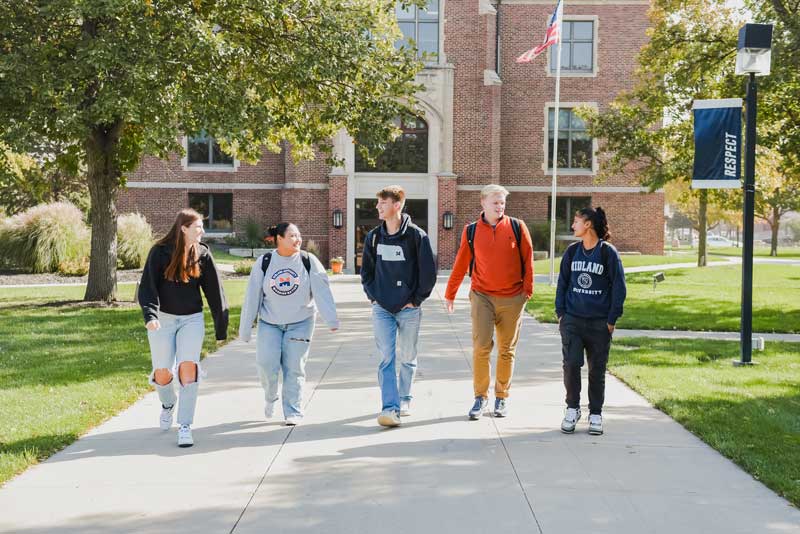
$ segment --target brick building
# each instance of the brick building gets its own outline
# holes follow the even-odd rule
[[[398,21],[404,34],[413,37],[429,62],[418,78],[426,89],[419,95],[420,117],[398,119],[404,134],[373,168],[356,156],[352,141],[344,131],[334,139],[335,150],[344,160],[344,166],[330,169],[321,160],[294,164],[287,150],[277,154],[267,152],[257,165],[246,165],[221,154],[211,138],[184,139],[186,157],[174,156],[165,162],[148,156],[131,176],[118,204],[121,212],[138,211],[146,216],[158,233],[166,230],[178,208],[191,205],[207,214],[210,233],[224,234],[241,229],[249,218],[266,225],[285,220],[296,222],[306,238],[318,242],[324,261],[333,256],[344,256],[348,272],[358,268],[363,232],[377,224],[373,194],[383,186],[396,183],[407,189],[408,209],[417,224],[427,229],[441,269],[452,266],[461,228],[479,213],[479,191],[485,183],[500,183],[510,190],[508,212],[530,223],[549,219],[552,122],[556,60],[549,53],[528,64],[515,64],[514,58],[540,41],[555,2],[546,0],[429,0],[429,10],[398,10]],[[597,141],[589,139],[580,120],[570,111],[578,105],[603,109],[617,94],[630,86],[637,53],[646,40],[648,2],[639,0],[573,0],[565,6],[559,136],[558,231],[564,238],[574,210],[588,204],[604,206],[609,217],[613,241],[619,249],[659,255],[663,250],[663,193],[645,193],[633,176],[616,176],[598,183]],[[453,228],[445,228],[445,220],[454,220]],[[341,218],[341,227],[333,227],[336,218]]]

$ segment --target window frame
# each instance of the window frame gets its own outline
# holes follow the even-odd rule
[[[361,174],[376,174],[380,175],[391,174],[399,174],[422,175],[428,174],[430,169],[430,139],[431,131],[430,126],[426,120],[421,116],[410,116],[408,117],[399,117],[400,121],[400,126],[402,133],[387,148],[387,149],[376,158],[376,164],[379,158],[391,148],[402,142],[404,136],[408,135],[425,136],[424,170],[416,170],[406,171],[393,169],[391,170],[379,170],[379,168],[367,167],[360,167],[360,165],[365,165],[366,161],[362,159],[357,148],[355,152],[354,163],[354,172]],[[412,118],[416,121],[413,128],[404,128],[405,121]],[[416,122],[421,122],[426,127],[423,129],[417,128]],[[404,159],[404,164],[408,161]]]
[[[599,70],[599,62],[598,58],[599,50],[599,16],[595,15],[570,15],[564,17],[562,23],[583,22],[593,22],[592,49],[592,66],[591,70],[576,70],[561,68],[561,77],[597,77]],[[545,69],[547,77],[556,77],[556,70],[551,70],[552,56],[557,55],[557,50],[555,46],[550,46],[547,50],[547,60],[545,65]],[[586,42],[588,41],[582,40],[578,42]]]
[[[425,59],[426,65],[434,65],[442,62],[442,43],[443,39],[442,32],[442,5],[445,0],[435,0],[437,3],[437,9],[435,18],[428,19],[424,18],[420,19],[419,14],[420,9],[415,5],[410,6],[414,12],[413,17],[402,18],[398,12],[401,2],[396,0],[395,5],[395,15],[398,26],[410,23],[414,25],[414,40],[417,46],[416,53],[418,58],[423,59],[422,53],[419,48],[420,24],[435,24],[436,28],[436,48],[435,57]],[[395,47],[400,43],[407,43],[404,33],[403,39],[396,42]]]
[[[221,192],[207,192],[200,191],[196,192],[188,192],[187,197],[187,206],[191,207],[192,203],[192,196],[206,197],[208,208],[208,215],[204,217],[204,226],[207,234],[213,235],[224,234],[229,234],[233,232],[234,215],[233,206],[233,193]],[[230,227],[226,229],[218,229],[213,227],[215,221],[214,214],[214,196],[226,196],[230,197]]]
[[[181,162],[182,169],[185,171],[203,171],[226,172],[236,172],[240,165],[240,161],[236,158],[232,156],[232,163],[189,163],[189,140],[194,136],[185,135],[182,139],[182,145],[184,152]],[[208,135],[209,142],[209,162],[213,156],[213,148],[216,141],[213,136]]]
[[[597,152],[598,148],[598,143],[596,138],[591,138],[591,163],[589,168],[558,167],[556,172],[560,175],[593,176],[597,174],[598,170]],[[549,164],[549,158],[552,157],[552,152],[549,146],[549,136],[550,132],[549,117],[549,112],[555,109],[555,102],[546,102],[544,108],[543,143],[543,147],[544,157],[542,163],[542,171],[547,174],[552,173],[552,168]],[[579,107],[589,107],[594,109],[598,109],[597,102],[563,102],[559,104],[559,111],[572,110]],[[559,131],[563,131],[561,124],[559,124]],[[570,163],[571,161],[571,142],[570,144]],[[570,128],[569,132],[573,132]]]
[[[578,207],[572,207],[572,202],[576,200],[580,199],[580,205],[586,204],[588,207],[592,207],[592,198],[591,194],[581,195],[556,195],[556,240],[567,240],[571,241],[575,239],[571,231],[572,220]],[[565,217],[562,221],[559,221],[558,203],[561,200],[565,201],[566,206]],[[566,230],[559,234],[558,222],[566,223]],[[552,195],[548,195],[548,214],[551,214],[552,199]],[[586,201],[588,198],[588,204]]]

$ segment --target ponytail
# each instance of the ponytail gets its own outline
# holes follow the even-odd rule
[[[592,224],[592,228],[601,240],[608,241],[612,238],[608,228],[608,222],[605,211],[599,206],[593,209],[591,208],[584,208],[578,211],[577,214],[584,219],[589,220]]]

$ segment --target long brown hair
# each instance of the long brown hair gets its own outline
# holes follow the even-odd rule
[[[171,229],[167,235],[158,241],[156,245],[170,245],[174,247],[170,261],[164,272],[165,280],[187,283],[190,277],[198,279],[200,275],[199,256],[198,244],[192,244],[187,250],[185,235],[181,228],[186,227],[203,218],[201,214],[192,209],[186,208],[179,212]]]

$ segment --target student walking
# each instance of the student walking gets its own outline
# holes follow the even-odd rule
[[[373,328],[378,352],[381,360],[377,371],[383,406],[377,422],[383,426],[392,427],[400,425],[400,416],[410,415],[412,395],[411,390],[417,366],[417,344],[422,312],[420,305],[431,294],[436,281],[436,268],[428,236],[422,229],[412,223],[410,215],[402,213],[405,202],[405,191],[399,186],[388,186],[377,193],[377,211],[382,224],[366,234],[362,259],[361,277],[363,288],[372,305]],[[399,377],[396,367],[399,360]]]
[[[605,389],[605,376],[612,336],[617,319],[622,315],[626,292],[624,272],[617,250],[607,242],[610,238],[606,215],[601,207],[580,209],[575,215],[572,226],[574,236],[581,240],[568,247],[561,261],[555,304],[562,341],[563,371],[567,407],[560,429],[566,433],[573,433],[580,417],[581,369],[584,363],[584,350],[588,361],[589,393],[589,433],[595,435],[603,434],[602,413]]]
[[[228,309],[221,281],[208,246],[200,241],[204,233],[202,214],[190,209],[180,210],[170,232],[152,247],[142,274],[138,295],[147,330],[153,369],[148,379],[157,391],[162,407],[159,423],[162,430],[168,430],[172,427],[174,407],[178,403],[178,446],[189,447],[194,443],[191,431],[197,400],[199,382],[203,375],[200,365],[200,357],[205,331],[201,287],[210,307],[215,329],[215,336],[218,341],[227,339]],[[180,397],[176,397],[174,379],[177,372]]]
[[[522,313],[526,303],[533,293],[533,251],[531,238],[524,221],[505,215],[506,198],[509,193],[503,186],[491,184],[483,188],[481,195],[482,212],[478,220],[466,226],[462,233],[460,245],[445,294],[445,301],[448,312],[453,313],[455,297],[466,273],[471,275],[470,297],[472,325],[474,402],[468,413],[470,420],[477,420],[486,409],[488,402],[491,370],[490,357],[496,332],[498,352],[495,376],[495,397],[494,416],[505,417],[509,414],[509,399],[516,347],[519,339]]]
[[[267,419],[272,418],[278,397],[279,376],[283,376],[282,405],[285,424],[291,426],[299,424],[303,417],[303,389],[305,382],[305,368],[314,329],[317,308],[332,332],[338,330],[339,324],[326,270],[316,256],[301,249],[302,237],[298,228],[293,224],[284,222],[270,229],[270,234],[276,239],[277,249],[260,256],[253,265],[241,314],[239,336],[245,342],[250,342],[254,320],[258,319],[257,344],[257,368],[265,396],[264,414]]]

